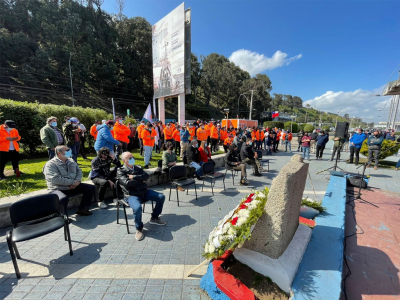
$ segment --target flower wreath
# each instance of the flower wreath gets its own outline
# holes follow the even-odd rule
[[[250,238],[253,224],[254,226],[264,212],[264,208],[267,200],[269,189],[266,188],[262,191],[256,191],[242,199],[239,205],[225,216],[212,231],[209,236],[208,240],[204,247],[204,251],[203,256],[208,259],[216,259],[223,255],[226,250],[235,248]]]

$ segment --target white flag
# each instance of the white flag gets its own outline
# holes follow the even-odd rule
[[[145,119],[151,123],[153,123],[152,114],[151,108],[151,104],[149,104],[144,114],[143,119]]]

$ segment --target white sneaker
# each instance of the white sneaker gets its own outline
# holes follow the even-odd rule
[[[102,203],[101,201],[100,208],[102,209],[106,209],[108,207],[107,204],[105,204],[104,200]]]

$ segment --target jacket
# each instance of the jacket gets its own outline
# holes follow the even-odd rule
[[[131,169],[125,165],[118,169],[117,174],[117,178],[124,194],[128,196],[144,196],[148,189],[146,182],[149,178],[149,175],[141,167],[135,166]],[[129,179],[129,175],[134,175],[132,180]]]
[[[169,140],[173,138],[173,135],[174,129],[171,128],[171,125],[170,128],[167,127],[163,129],[165,140]]]
[[[41,140],[45,145],[48,149],[52,149],[58,146],[58,143],[57,136],[53,128],[48,124],[41,128],[40,132],[40,136]],[[62,132],[61,130],[57,128],[58,129],[61,134]]]
[[[97,152],[101,149],[99,148],[105,147],[111,150],[113,150],[113,146],[119,144],[119,141],[115,140],[112,136],[111,132],[107,125],[99,125],[97,128],[98,133],[96,142],[95,143],[94,147]]]
[[[387,133],[385,139],[388,140],[395,141],[395,136],[393,136],[389,133]]]
[[[95,124],[91,126],[90,131],[90,133],[93,137],[95,141],[97,138],[98,133],[97,129],[97,125]]]
[[[199,149],[192,146],[191,146],[187,148],[186,153],[187,161],[189,165],[193,162],[198,163],[199,163]]]
[[[201,141],[207,140],[207,136],[208,137],[206,129],[199,128],[197,131],[197,138],[200,142]]]
[[[229,137],[227,137],[224,141],[224,145],[226,146],[230,146],[233,142],[234,139]]]
[[[155,141],[155,137],[157,134],[153,127],[150,133],[150,131],[147,127],[142,130],[143,147],[144,146],[149,146],[154,147]]]
[[[316,132],[312,132],[310,136],[312,138],[310,139],[316,141],[318,138],[318,133]]]
[[[208,156],[205,150],[200,147],[199,150],[199,161],[204,162],[208,162],[208,158],[211,158],[211,151],[209,147],[207,145],[206,149],[208,150]]]
[[[240,154],[241,158],[242,161],[246,159],[246,158],[253,159],[254,159],[255,153],[253,147],[249,145],[245,144],[243,145],[242,145]]]
[[[194,139],[193,138],[196,134],[196,129],[194,126],[189,128],[190,140]]]
[[[9,152],[10,144],[10,142],[12,142],[15,150],[18,152],[19,151],[19,147],[18,140],[19,142],[21,138],[17,130],[14,127],[9,133],[4,127],[4,125],[1,125],[0,128],[0,151],[5,152]],[[7,137],[18,137],[16,140],[12,141],[7,140]]]
[[[298,138],[298,139],[299,144],[302,140],[303,134],[303,132],[299,132],[297,136]]]
[[[162,170],[170,168],[171,167],[167,165],[172,162],[177,162],[177,158],[176,154],[172,151],[171,150],[171,155],[168,151],[164,151],[162,157]]]
[[[77,163],[70,157],[65,163],[56,156],[47,162],[43,167],[43,171],[47,184],[49,190],[68,190],[73,183],[77,181],[81,181],[82,177],[82,172]]]
[[[325,144],[328,143],[329,139],[329,136],[327,135],[320,135],[322,136],[318,136],[317,140],[317,144],[320,145],[325,145],[323,146],[327,145]]]
[[[354,142],[354,147],[359,148],[361,148],[363,142],[366,138],[366,136],[363,132],[362,134],[355,133],[350,139],[350,147],[352,142],[353,144]]]
[[[218,139],[218,131],[217,127],[213,125],[210,130],[210,137],[214,139]]]
[[[173,138],[175,141],[179,142],[181,141],[180,130],[176,129],[175,130],[173,133]]]
[[[225,156],[225,167],[232,167],[237,166],[236,164],[238,161],[238,157],[237,159],[236,153],[229,151],[228,151]]]
[[[180,133],[180,137],[182,142],[185,143],[189,142],[189,139],[191,135],[190,134],[188,130],[185,130],[181,129]]]
[[[381,149],[381,145],[383,141],[384,137],[383,135],[376,137],[373,135],[371,135],[368,139],[367,144],[371,150],[379,150]]]
[[[145,125],[141,124],[137,127],[138,134],[138,138],[141,139],[142,138],[141,134],[143,129],[144,129]]]
[[[63,125],[63,130],[64,138],[66,142],[66,144],[70,146],[75,144],[76,140],[75,141],[75,136],[78,130],[78,126],[74,128],[72,124],[70,123]]]
[[[225,140],[228,136],[228,134],[226,130],[221,130],[220,133],[220,138],[222,141],[226,141]]]
[[[116,122],[114,126],[113,133],[114,131],[113,135],[114,139],[115,139],[122,142],[129,143],[129,139],[128,136],[129,136],[131,132],[129,128],[126,126],[117,122]]]
[[[309,135],[305,136],[305,134],[302,138],[302,146],[305,147],[310,147],[311,139],[311,137]]]
[[[91,165],[92,169],[91,171],[91,175],[90,179],[92,180],[96,178],[102,178],[100,179],[111,180],[115,178],[110,178],[111,168],[111,163],[113,163],[117,167],[121,167],[121,164],[119,160],[115,158],[114,160],[110,157],[109,157],[105,160],[100,159],[99,157],[96,157],[92,160]]]

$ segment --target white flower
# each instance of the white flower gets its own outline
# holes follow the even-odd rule
[[[249,216],[249,211],[245,209],[241,209],[243,210],[240,210],[238,214],[239,214],[239,217],[245,217],[247,219]]]
[[[209,245],[208,241],[205,245],[204,249],[205,253],[209,253]]]
[[[243,217],[239,217],[237,222],[236,225],[236,226],[240,226],[244,224],[246,222],[247,218]]]
[[[233,226],[231,226],[228,231],[228,235],[234,235],[235,234],[235,230],[234,230]]]
[[[265,198],[265,194],[264,194],[261,192],[260,191],[257,195],[258,197]]]
[[[225,223],[222,229],[222,233],[224,234],[228,232],[228,231],[231,227],[231,223],[230,222],[226,222],[228,223]]]
[[[215,246],[211,243],[209,246],[208,251],[209,249],[209,253],[213,253],[215,250]]]

